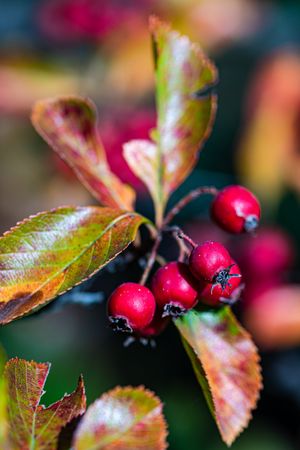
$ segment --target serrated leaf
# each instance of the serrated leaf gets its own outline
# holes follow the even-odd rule
[[[184,345],[191,360],[199,382],[204,391],[206,399],[215,419],[224,442],[229,446],[247,425],[251,417],[251,412],[256,406],[262,384],[258,352],[248,333],[242,328],[229,308],[225,307],[221,309],[202,312],[191,311],[181,318],[177,319],[175,323],[183,338]]]
[[[185,179],[195,166],[199,152],[211,132],[216,110],[216,96],[212,90],[217,82],[217,72],[215,67],[196,44],[192,44],[187,37],[180,35],[155,17],[150,18],[150,30],[152,35],[155,61],[156,89],[156,98],[158,118],[156,130],[152,133],[157,147],[151,147],[153,170],[159,175],[154,177],[149,187],[148,170],[146,176],[141,171],[139,165],[144,158],[143,165],[149,167],[149,145],[139,146],[139,151],[130,152],[130,157],[126,159],[134,173],[142,179],[148,187],[153,196],[157,213],[157,222],[161,223],[164,209],[170,195]]]
[[[167,434],[166,425],[162,412],[162,405],[159,399],[153,395],[153,393],[141,387],[138,388],[127,387],[123,388],[117,388],[105,394],[90,406],[80,423],[76,431],[73,444],[74,450],[162,450],[167,448],[166,438]]]
[[[126,212],[104,207],[62,207],[51,211],[38,214],[27,219],[5,234],[0,240],[0,323],[7,323],[41,306],[92,275],[124,250],[135,238],[139,226],[146,222],[145,218],[134,212]]]
[[[46,408],[40,404],[40,399],[44,392],[43,389],[48,375],[50,364],[31,362],[15,358],[8,361],[4,371],[4,378],[8,387],[7,410],[8,408],[9,432],[10,450],[56,450],[59,434],[62,428],[72,420],[85,412],[86,406],[86,400],[83,379],[79,379],[77,388],[71,395],[66,395],[59,401]]]
[[[135,198],[135,191],[130,187],[122,183],[120,179],[110,170],[103,145],[96,131],[96,108],[90,100],[78,97],[59,97],[40,101],[35,104],[32,114],[32,122],[36,130],[48,143],[73,169],[77,176],[83,184],[102,205],[129,210],[133,209]]]

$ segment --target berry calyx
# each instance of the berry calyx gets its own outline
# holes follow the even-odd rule
[[[244,187],[239,185],[230,185],[221,190],[214,199],[211,206],[211,214],[214,221],[222,228],[227,231],[232,233],[253,232],[258,227],[261,214],[261,210],[259,201],[253,193]]]
[[[156,306],[155,298],[150,290],[146,287],[136,283],[128,282],[119,286],[110,296],[108,302],[108,312],[110,324],[113,330],[131,333],[140,331],[149,325],[154,317]]]
[[[189,267],[192,273],[196,278],[205,280],[212,283],[219,283],[224,288],[228,282],[231,262],[231,256],[225,247],[220,243],[212,241],[206,241],[193,249],[190,255],[189,262]]]
[[[162,316],[164,317],[168,316],[177,317],[183,315],[188,310],[194,307],[197,302],[197,282],[190,272],[187,264],[180,262],[171,262],[157,270],[152,280],[151,287],[158,307],[163,311]]]
[[[220,283],[208,283],[204,281],[200,281],[199,296],[199,301],[210,306],[218,306],[224,304],[232,304],[238,300],[242,285],[241,284],[242,277],[241,276],[241,272],[239,266],[232,260],[229,272],[229,280],[224,288],[222,286]]]

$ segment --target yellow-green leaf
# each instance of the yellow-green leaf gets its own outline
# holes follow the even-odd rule
[[[109,262],[127,247],[135,238],[139,226],[148,221],[137,213],[102,207],[62,207],[51,211],[38,214],[20,223],[0,238],[0,323],[7,323],[41,306],[92,275]]]
[[[190,173],[197,162],[199,151],[210,134],[216,113],[216,96],[213,90],[217,82],[217,72],[215,67],[202,51],[198,45],[191,43],[186,36],[182,36],[173,30],[166,24],[155,17],[151,17],[150,26],[153,42],[155,65],[157,113],[158,117],[156,130],[153,131],[152,136],[155,142],[146,144],[134,141],[125,151],[125,157],[133,172],[142,179],[150,190],[155,203],[157,218],[157,223],[161,223],[164,209],[170,195],[185,179]],[[148,177],[152,171],[153,175],[152,180]],[[147,169],[142,172],[141,167],[142,166]]]

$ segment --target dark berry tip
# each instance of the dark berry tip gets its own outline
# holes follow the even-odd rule
[[[222,290],[224,290],[227,286],[231,277],[230,272],[232,265],[229,267],[218,272],[216,276],[214,277],[213,281],[213,285],[212,290],[213,288],[213,287],[219,284],[221,285]]]
[[[127,333],[131,333],[134,331],[133,330],[129,324],[127,319],[123,317],[114,317],[110,316],[109,319],[110,323],[110,327],[115,331]]]
[[[250,233],[255,231],[258,227],[259,223],[259,220],[257,216],[253,215],[250,215],[246,217],[244,224],[244,229],[245,231]]]
[[[181,306],[177,304],[173,303],[169,303],[164,306],[162,317],[172,316],[170,317],[175,318],[176,318],[181,316],[185,314],[187,310]]]

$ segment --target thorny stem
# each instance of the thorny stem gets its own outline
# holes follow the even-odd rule
[[[195,199],[202,195],[207,194],[214,195],[214,196],[218,194],[218,189],[212,186],[205,186],[196,189],[192,191],[180,200],[169,212],[166,216],[163,223],[163,227],[164,227],[169,224],[180,211],[188,204]]]

